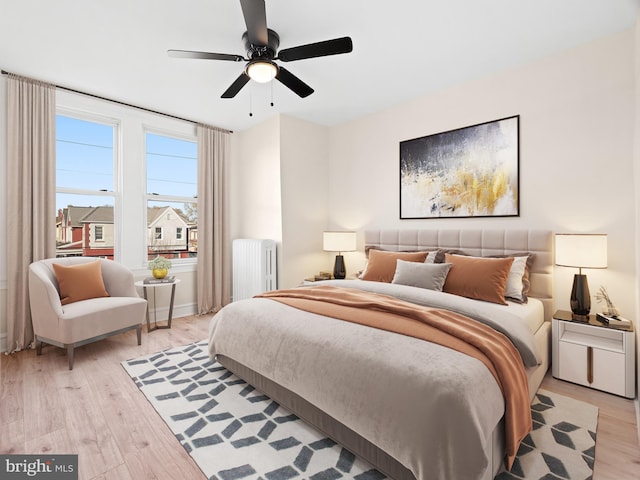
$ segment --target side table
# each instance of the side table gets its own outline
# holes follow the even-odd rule
[[[147,289],[151,288],[153,290],[154,310],[154,325],[152,328],[150,320],[149,306],[147,304],[147,312],[146,316],[147,322],[147,331],[150,332],[159,329],[170,329],[172,320],[173,309],[176,285],[182,280],[176,279],[171,282],[161,283],[144,283],[144,281],[139,281],[135,282],[135,287],[142,287],[145,300],[148,300]],[[155,293],[157,288],[170,287],[171,287],[171,293],[167,325],[157,325],[157,312],[156,297]]]
[[[596,320],[595,315],[590,315],[587,320],[576,320],[569,311],[558,310],[552,317],[552,375],[556,378],[629,398],[635,398],[635,338],[632,324],[627,327],[616,327],[607,325]]]

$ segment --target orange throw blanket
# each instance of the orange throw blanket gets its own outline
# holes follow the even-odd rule
[[[421,339],[447,347],[472,356],[483,362],[494,376],[503,394],[505,401],[505,436],[507,469],[511,468],[521,441],[532,430],[532,420],[529,399],[528,382],[520,354],[508,338],[490,327],[463,315],[446,310],[420,306],[385,295],[331,286],[316,286],[296,289],[267,292],[256,296],[274,300],[302,310]]]

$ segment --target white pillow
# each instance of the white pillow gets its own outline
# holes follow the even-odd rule
[[[505,297],[515,299],[521,301],[527,300],[523,296],[523,278],[525,271],[528,256],[515,256],[507,279],[505,290]]]
[[[444,263],[437,264],[433,263],[425,263],[397,260],[395,274],[391,283],[405,285],[428,289],[441,292],[452,264]]]
[[[435,261],[438,251],[430,251],[428,254],[427,258],[426,258],[424,263],[432,264],[436,262]]]

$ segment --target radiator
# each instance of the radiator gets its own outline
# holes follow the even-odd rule
[[[276,262],[276,241],[264,239],[235,239],[232,244],[233,266],[233,301],[242,300],[263,292],[277,289]]]

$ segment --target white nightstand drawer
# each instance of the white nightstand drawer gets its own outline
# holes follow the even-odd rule
[[[617,353],[574,343],[561,341],[559,345],[558,366],[559,378],[582,385],[610,392],[621,396],[625,396],[625,354]]]

